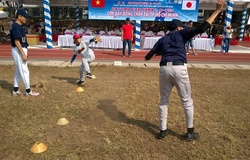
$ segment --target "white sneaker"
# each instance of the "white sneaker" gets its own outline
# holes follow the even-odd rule
[[[86,76],[87,78],[92,79],[92,74],[91,73],[87,73]]]
[[[13,91],[12,94],[14,96],[22,96],[23,94],[19,89],[17,92]]]
[[[28,96],[36,96],[41,95],[37,92],[35,92],[31,90],[28,94],[26,91],[25,95]]]

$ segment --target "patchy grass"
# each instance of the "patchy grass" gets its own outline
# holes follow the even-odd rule
[[[92,72],[98,78],[92,80],[86,79],[84,86],[85,91],[81,93],[75,93],[77,87],[74,83],[78,78],[78,68],[37,67],[29,65],[31,76],[31,84],[43,83],[45,87],[35,89],[42,94],[38,97],[12,97],[14,66],[0,66],[1,71],[0,86],[0,104],[1,108],[0,115],[0,143],[0,160],[15,160],[42,159],[51,160],[57,159],[61,160],[104,159],[178,159],[240,159],[244,160],[250,158],[250,126],[249,122],[250,108],[250,70],[229,70],[189,69],[190,77],[195,108],[195,127],[201,136],[200,140],[188,143],[182,139],[182,135],[186,132],[184,114],[175,88],[171,94],[168,125],[170,133],[164,140],[158,140],[154,137],[158,132],[158,105],[159,101],[158,78],[158,69],[152,68],[119,67],[103,66],[92,66]],[[38,154],[31,153],[30,149],[36,141],[41,141],[49,147],[46,152]],[[71,122],[65,126],[57,126],[56,122],[60,117],[65,117]],[[24,87],[21,82],[20,88],[24,92]]]

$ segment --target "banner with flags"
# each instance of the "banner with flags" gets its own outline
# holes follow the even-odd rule
[[[159,21],[170,21],[173,19],[178,19],[182,21],[187,22],[191,20],[197,23],[198,17],[199,0],[141,0],[121,0],[123,1],[117,0],[88,0],[88,18],[91,19],[117,20],[124,20],[128,17],[133,20]]]

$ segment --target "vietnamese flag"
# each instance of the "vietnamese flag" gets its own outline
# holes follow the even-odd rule
[[[91,0],[91,4],[92,8],[104,8],[105,6],[105,0]]]

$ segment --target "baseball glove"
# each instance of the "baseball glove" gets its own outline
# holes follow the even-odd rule
[[[101,40],[100,36],[95,36],[94,38],[94,42],[97,43],[98,42],[102,42],[102,38]]]
[[[37,88],[43,88],[43,84],[42,83],[38,83],[33,85],[30,87]]]

